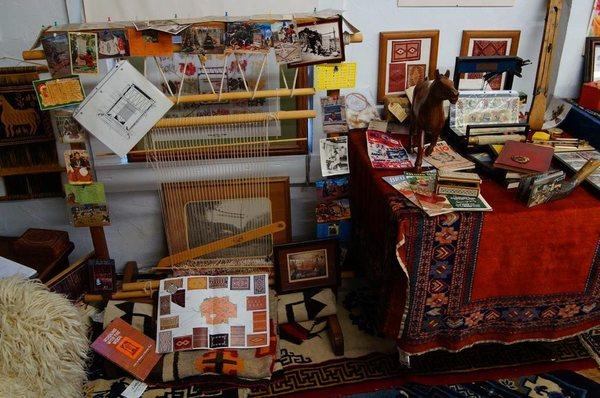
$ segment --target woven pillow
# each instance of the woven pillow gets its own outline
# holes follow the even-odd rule
[[[324,289],[311,290],[295,293],[280,295],[278,303],[278,323],[283,324],[293,322],[301,322],[329,316],[337,313],[335,296],[333,292],[329,287]]]

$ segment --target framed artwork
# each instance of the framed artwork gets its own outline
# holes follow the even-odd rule
[[[585,58],[584,82],[600,81],[600,37],[589,37],[586,39]]]
[[[240,181],[233,180],[229,185],[221,181],[189,182],[164,183],[160,194],[164,205],[163,214],[168,245],[171,253],[177,253],[249,230],[272,222],[285,221],[287,228],[270,236],[263,237],[234,247],[209,254],[205,258],[227,257],[242,247],[249,256],[262,255],[261,248],[265,245],[264,239],[272,239],[273,244],[283,244],[291,241],[291,221],[289,177],[270,177],[268,184],[268,191],[264,197],[258,190],[257,182],[252,180]]]
[[[322,287],[332,287],[335,289],[339,280],[339,276],[337,264],[337,259],[338,243],[337,239],[328,239],[326,240],[319,240],[276,246],[274,248],[274,260],[276,272],[276,284],[279,293],[287,293],[311,288]]]
[[[520,37],[521,32],[518,30],[465,30],[463,32],[461,45],[460,56],[517,56]],[[481,89],[483,73],[471,73],[461,80],[461,86],[465,86],[465,88],[474,88]],[[490,88],[494,90],[499,90],[503,88],[504,80],[504,75],[496,77],[489,82]]]
[[[290,67],[296,67],[312,65],[324,63],[339,63],[345,60],[342,24],[341,18],[337,18],[317,20],[316,22],[302,23],[297,24],[298,37],[301,44],[300,55],[300,62],[290,63]]]
[[[415,85],[424,79],[433,79],[437,64],[439,36],[439,30],[426,30],[422,31],[380,32],[378,86],[377,101],[382,102],[385,95],[404,95],[407,88]]]

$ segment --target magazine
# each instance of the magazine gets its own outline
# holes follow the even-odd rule
[[[447,171],[457,171],[471,169],[475,167],[474,163],[461,156],[455,151],[444,141],[438,141],[433,150],[432,155],[424,157],[425,160],[437,169],[443,169]]]
[[[351,218],[350,204],[348,199],[339,199],[334,201],[319,203],[316,208],[316,215],[317,223],[322,223],[342,220]]]
[[[411,202],[424,211],[427,215],[431,217],[456,211],[492,211],[491,207],[480,194],[478,197],[470,197],[454,195],[441,195],[435,194],[435,187],[436,171],[422,173],[405,173],[405,175],[382,177],[385,181],[391,185],[402,194]]]
[[[367,130],[366,134],[368,154],[373,168],[378,169],[409,169],[414,166],[409,157],[409,154],[403,146],[400,140],[393,138],[389,135],[383,132],[372,130]]]

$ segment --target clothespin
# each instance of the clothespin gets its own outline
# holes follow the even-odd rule
[[[333,72],[336,73],[339,71],[339,67],[338,65],[334,65]]]

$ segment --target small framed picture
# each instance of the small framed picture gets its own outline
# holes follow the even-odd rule
[[[72,74],[98,74],[98,36],[96,33],[88,32],[68,32],[69,47],[71,56],[71,70]]]
[[[586,40],[585,59],[584,82],[591,82],[600,81],[600,37],[588,37]]]
[[[421,31],[380,32],[377,101],[381,103],[386,95],[404,95],[407,89],[427,79],[432,81],[437,66],[439,30],[425,30]]]
[[[284,293],[298,291],[310,288],[321,287],[331,287],[335,288],[338,284],[339,276],[337,263],[338,257],[338,243],[337,239],[327,239],[280,245],[274,247],[274,256],[276,272],[276,283],[279,293]]]
[[[339,63],[345,60],[342,25],[341,18],[337,18],[318,20],[316,22],[300,23],[297,26],[298,37],[301,44],[300,57],[300,62],[290,63],[290,67],[298,67],[318,64],[323,63]]]

